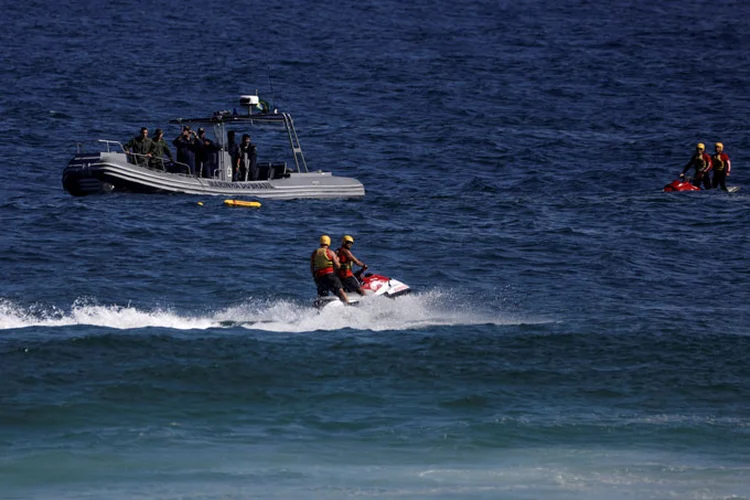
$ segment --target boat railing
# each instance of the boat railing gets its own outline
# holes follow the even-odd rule
[[[92,147],[96,146],[96,153],[105,152],[109,153],[116,152],[120,152],[124,153],[125,149],[120,141],[108,140],[100,139],[95,141],[79,142],[76,143],[76,155],[85,154],[86,144]]]
[[[98,142],[105,145],[106,147],[106,152],[121,152],[125,152],[125,149],[121,142],[117,141],[100,139],[99,138]],[[117,146],[117,150],[116,151],[112,151],[113,146],[115,145]]]
[[[197,177],[197,175],[193,173],[189,165],[178,161],[170,160],[165,157],[158,158],[151,155],[146,155],[137,153],[127,152],[126,155],[129,163],[154,170],[177,174],[180,174],[192,177]]]

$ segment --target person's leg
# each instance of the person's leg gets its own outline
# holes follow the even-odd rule
[[[725,191],[727,190],[725,182],[726,175],[726,171],[718,171],[714,173],[713,180],[713,188],[719,187]]]
[[[330,274],[330,279],[331,287],[344,303],[349,303],[349,300],[339,277],[334,274]]]

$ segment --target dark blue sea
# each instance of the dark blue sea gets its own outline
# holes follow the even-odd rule
[[[38,1],[2,3],[0,218],[0,498],[5,499],[547,499],[750,499],[750,142],[750,3],[698,1],[526,1],[230,2]],[[239,95],[256,93],[293,115],[309,168],[360,179],[367,190],[364,199],[263,201],[260,209],[228,208],[218,196],[118,194],[74,198],[62,189],[62,171],[81,140],[130,140],[142,126],[165,129],[168,140],[179,134],[169,120],[238,107]],[[414,288],[411,296],[318,312],[307,259],[323,234],[355,236],[354,253],[374,271],[400,279]],[[662,188],[677,177],[699,141],[711,152],[715,141],[724,142],[737,192],[663,193]]]

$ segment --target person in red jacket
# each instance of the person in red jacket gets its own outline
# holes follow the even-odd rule
[[[335,272],[339,270],[341,266],[338,258],[334,252],[329,248],[331,241],[329,235],[322,235],[320,238],[320,247],[313,251],[310,260],[310,269],[316,284],[318,296],[327,296],[330,291],[338,296],[345,303],[349,303],[348,298],[338,277]]]
[[[349,235],[345,235],[342,239],[342,245],[337,251],[337,255],[340,261],[341,267],[337,273],[343,285],[346,292],[356,292],[361,295],[365,295],[362,285],[352,271],[353,264],[360,266],[364,271],[368,266],[354,256],[351,250],[354,241],[353,237]]]
[[[715,189],[719,185],[723,191],[727,191],[726,182],[726,177],[730,175],[731,169],[731,163],[729,157],[724,151],[724,147],[722,143],[718,142],[715,145],[715,153],[711,156],[713,171],[713,175],[712,184]]]
[[[684,178],[686,173],[691,167],[694,168],[694,175],[692,180],[692,184],[699,188],[703,184],[704,189],[711,189],[711,180],[708,172],[712,169],[712,164],[711,158],[705,151],[705,145],[702,143],[698,143],[696,147],[696,151],[691,157],[689,161],[680,174],[680,178]]]

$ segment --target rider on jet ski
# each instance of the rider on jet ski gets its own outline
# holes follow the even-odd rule
[[[341,266],[338,271],[338,275],[343,286],[346,292],[356,292],[360,295],[365,295],[362,285],[352,271],[353,264],[360,266],[363,270],[367,269],[367,265],[355,257],[351,251],[354,241],[353,237],[349,235],[345,235],[342,239],[341,247],[336,252]]]
[[[334,271],[341,268],[339,260],[335,253],[329,248],[332,239],[327,235],[320,236],[320,247],[311,253],[310,266],[311,272],[316,283],[318,296],[323,297],[328,295],[329,291],[339,296],[342,302],[348,304],[349,300],[338,277]]]

